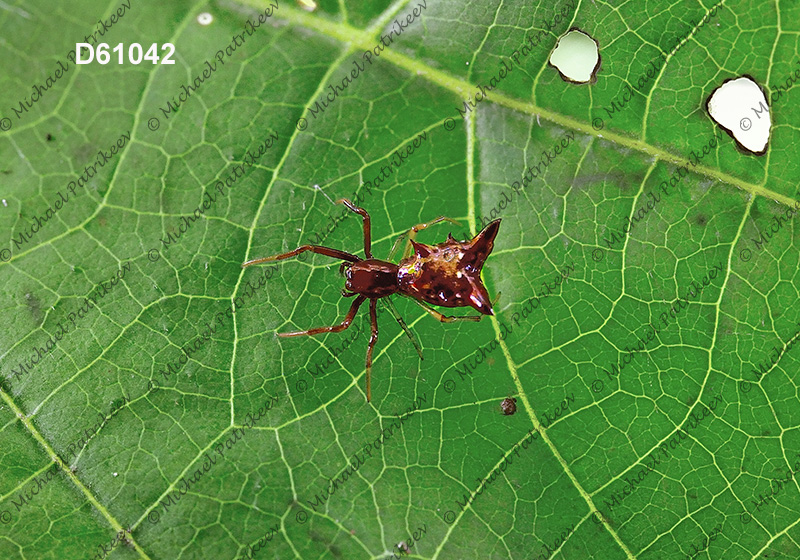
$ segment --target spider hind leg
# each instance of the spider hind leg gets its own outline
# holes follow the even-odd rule
[[[371,402],[371,374],[373,350],[378,337],[378,329],[376,309],[376,299],[370,299],[370,306],[369,310],[370,314],[371,331],[371,335],[368,346],[366,360],[366,390],[367,402]]]

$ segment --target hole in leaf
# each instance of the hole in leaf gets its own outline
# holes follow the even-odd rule
[[[738,78],[726,80],[709,96],[706,105],[707,110],[712,119],[736,141],[738,147],[746,153],[761,155],[766,153],[771,130],[771,118],[765,93],[758,83],[750,76],[745,75]]]
[[[318,8],[318,4],[313,0],[296,0],[299,7],[306,11],[310,12],[314,12]]]
[[[594,83],[596,79],[596,74],[599,68],[601,59],[599,53],[598,44],[592,37],[574,27],[560,38],[549,58],[549,64],[555,67],[565,81],[576,83]]]

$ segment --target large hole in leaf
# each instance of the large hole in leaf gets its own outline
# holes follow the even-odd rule
[[[757,82],[749,76],[746,75],[738,78],[727,80],[710,95],[706,104],[708,112],[712,119],[735,140],[738,146],[746,152],[762,156],[766,151],[771,131],[771,119],[766,97],[764,92]]]
[[[577,29],[572,29],[563,36],[559,40],[550,56],[549,63],[557,69],[564,80],[575,83],[587,83],[596,81],[596,73],[600,65],[600,56],[597,42],[587,34]]]

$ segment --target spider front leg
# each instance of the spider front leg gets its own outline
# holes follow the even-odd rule
[[[430,222],[418,224],[399,236],[395,242],[388,256],[388,260],[392,261],[395,254],[401,243],[404,239],[408,241],[403,253],[403,258],[410,256],[411,240],[415,239],[417,232],[427,228],[440,222],[447,221],[458,226],[460,223],[453,219],[443,216],[441,216]]]
[[[371,373],[373,349],[378,337],[378,329],[376,309],[377,298],[372,298],[370,301],[370,312],[371,334],[367,352],[366,363],[366,384],[367,402],[371,402]]]
[[[368,212],[362,208],[355,206],[352,202],[343,198],[336,201],[337,204],[343,204],[352,211],[362,216],[363,218],[363,234],[365,255],[367,259],[372,259],[371,246],[371,221]]]
[[[366,296],[359,295],[351,306],[344,320],[338,325],[314,328],[303,331],[299,331],[286,333],[277,333],[278,336],[283,337],[289,337],[307,335],[314,335],[322,333],[339,332],[348,328],[362,303],[367,299]]]
[[[296,256],[306,251],[321,254],[346,261],[353,262],[359,262],[359,258],[349,253],[328,247],[313,245],[304,245],[292,251],[268,257],[250,260],[242,264],[242,268],[261,263],[287,259]]]

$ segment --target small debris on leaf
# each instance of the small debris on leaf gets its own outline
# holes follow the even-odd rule
[[[507,397],[502,401],[500,406],[502,410],[504,415],[511,415],[515,414],[517,408],[516,405],[516,399],[511,397]]]

